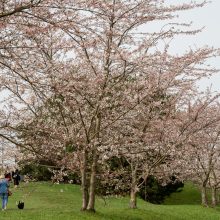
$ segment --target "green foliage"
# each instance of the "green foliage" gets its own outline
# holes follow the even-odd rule
[[[80,175],[79,177],[78,173],[67,172],[67,176],[65,176],[63,177],[64,181],[62,182],[67,183],[78,184],[78,186],[81,182]]]
[[[67,153],[71,153],[75,151],[76,151],[76,147],[71,143],[67,143],[65,147],[66,154]]]
[[[20,172],[22,175],[26,175],[30,177],[32,179],[40,181],[46,181],[51,180],[52,175],[53,175],[51,171],[49,170],[47,166],[43,166],[36,164],[33,163],[29,164],[25,164],[22,168]]]
[[[109,172],[100,170],[97,180],[97,189],[96,193],[103,196],[116,195],[128,195],[130,191],[130,187],[131,181],[130,175],[127,174],[131,172],[129,164],[126,159],[127,158],[121,157],[115,157],[110,158],[107,162],[108,170]],[[178,188],[183,187],[183,183],[182,183],[173,177],[170,178],[170,182],[164,186],[159,182],[158,182],[156,178],[152,176],[149,176],[146,182],[141,187],[139,192],[139,196],[143,199],[149,202],[156,204],[160,204],[164,201],[165,197],[178,190]],[[139,181],[142,182],[143,180]],[[104,175],[101,174],[104,173]]]
[[[114,156],[115,157],[110,158],[107,162],[109,166],[109,169],[113,171],[119,169],[123,168],[124,169],[128,167],[129,167],[129,163],[127,162],[126,158],[122,157],[118,157]]]
[[[147,179],[147,181],[145,183],[141,188],[139,194],[141,198],[149,202],[156,204],[161,204],[168,195],[169,197],[172,193],[181,191],[181,189],[184,185],[181,181],[177,180],[174,176],[170,178],[170,180],[166,185],[162,185],[154,176],[149,176]]]
[[[106,164],[107,164],[107,169],[104,165],[104,167],[99,167],[99,174],[97,178],[97,184],[96,193],[99,195],[105,196],[116,195],[128,195],[128,194],[130,190],[130,176],[126,174],[129,171],[130,167],[127,161],[124,157],[118,157],[114,156],[109,159]]]

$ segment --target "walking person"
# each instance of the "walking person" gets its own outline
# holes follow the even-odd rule
[[[2,211],[6,210],[8,201],[8,192],[9,184],[8,179],[5,178],[3,174],[0,174],[0,196],[2,200]]]
[[[14,187],[17,188],[19,184],[20,180],[20,177],[18,169],[17,168],[15,172],[13,172],[12,177],[14,181]]]

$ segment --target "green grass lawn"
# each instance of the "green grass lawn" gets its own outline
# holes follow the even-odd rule
[[[0,220],[66,220],[97,219],[108,220],[112,219],[129,220],[195,220],[220,220],[220,206],[214,209],[210,208],[204,208],[200,206],[200,196],[198,190],[190,184],[187,185],[182,192],[173,194],[165,201],[164,205],[155,205],[147,203],[140,199],[138,201],[138,209],[134,210],[130,210],[128,207],[129,198],[110,198],[106,199],[106,206],[102,198],[97,198],[96,207],[97,213],[88,213],[80,212],[81,202],[80,186],[66,184],[54,185],[50,183],[33,183],[23,184],[17,189],[12,189],[13,194],[9,199],[8,209],[4,212],[0,211]],[[16,205],[16,202],[22,199],[25,201],[25,210],[19,210]]]

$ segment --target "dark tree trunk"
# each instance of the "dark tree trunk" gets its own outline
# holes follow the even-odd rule
[[[88,190],[87,171],[87,162],[88,152],[85,150],[84,150],[82,159],[81,176],[81,181],[82,197],[82,204],[81,211],[85,211],[87,209],[88,203],[88,197],[89,199]]]

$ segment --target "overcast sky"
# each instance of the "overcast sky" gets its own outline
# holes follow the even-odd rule
[[[220,48],[220,0],[212,0],[212,2],[207,4],[203,7],[185,11],[178,13],[179,17],[177,21],[186,22],[188,23],[192,21],[193,22],[192,26],[195,28],[200,28],[204,27],[204,30],[196,35],[195,36],[181,37],[172,42],[171,50],[175,53],[180,53],[186,51],[189,47],[194,48],[202,47],[206,45],[215,47],[216,48]],[[220,73],[212,77],[208,80],[202,80],[199,84],[200,89],[203,90],[208,87],[212,84],[212,90],[220,92]],[[216,58],[209,61],[210,64],[216,68],[220,70],[220,58]],[[178,4],[183,3],[190,2],[190,0],[167,0],[167,4]],[[202,0],[196,0],[199,3],[204,1]]]
[[[201,46],[206,45],[213,46],[217,48],[220,48],[220,0],[211,0],[213,1],[202,8],[199,8],[181,13],[180,14],[180,19],[182,19],[188,21],[193,21],[193,25],[196,27],[203,26],[205,26],[204,30],[195,37],[189,37],[185,40],[184,44],[187,45],[188,42],[191,45]],[[213,88],[213,90],[216,90],[220,92],[220,73],[218,74],[217,74],[209,80],[204,80],[200,83],[200,87],[203,89],[208,86],[212,84]],[[217,68],[220,69],[220,58],[213,59],[210,63]],[[182,0],[171,0],[169,1],[177,3],[182,2]],[[202,0],[198,1],[196,2],[202,2],[200,1]]]

